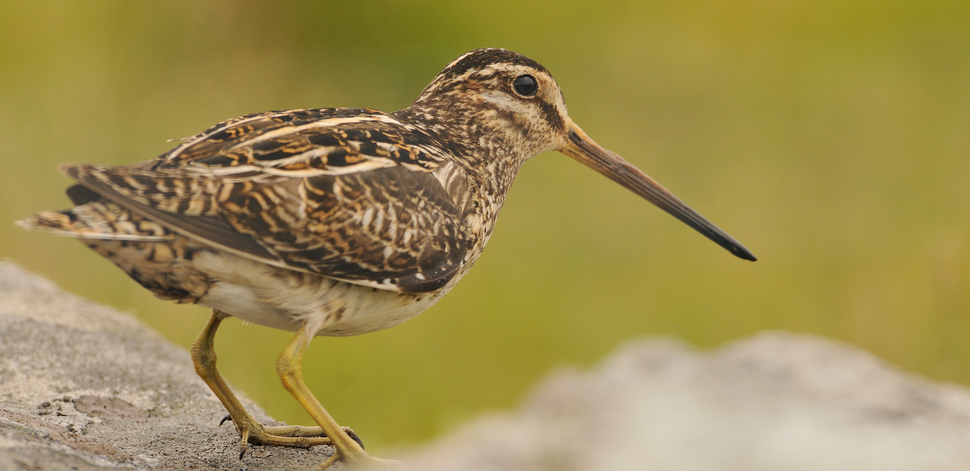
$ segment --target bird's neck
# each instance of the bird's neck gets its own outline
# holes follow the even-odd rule
[[[417,101],[411,106],[393,113],[395,117],[422,130],[449,154],[451,162],[443,167],[442,171],[450,175],[439,175],[439,180],[455,182],[455,185],[444,184],[458,206],[463,208],[468,218],[477,219],[480,226],[477,231],[484,241],[488,239],[511,186],[523,163],[529,156],[517,155],[513,146],[509,144],[501,130],[493,129],[495,117],[482,116],[479,111],[464,109],[459,105],[448,106]]]
[[[496,125],[496,117],[483,115],[481,110],[473,110],[455,103],[448,106],[442,103],[425,102],[420,100],[409,106],[392,114],[402,121],[414,125],[438,142],[439,147],[444,149],[467,176],[469,185],[474,186],[476,197],[490,199],[496,213],[503,203],[513,181],[522,165],[530,156],[518,155],[514,146],[509,142],[503,128]]]

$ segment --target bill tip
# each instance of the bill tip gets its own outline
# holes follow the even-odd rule
[[[736,256],[745,260],[753,261],[757,261],[757,259],[751,252],[746,249],[742,247],[738,247],[731,250]]]

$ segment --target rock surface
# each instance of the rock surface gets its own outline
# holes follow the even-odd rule
[[[517,410],[485,416],[423,448],[399,453],[414,469],[431,471],[550,470],[688,470],[692,471],[909,470],[970,470],[970,389],[936,384],[899,372],[868,353],[828,340],[777,332],[758,335],[710,353],[699,353],[671,340],[643,340],[626,345],[590,371],[560,370],[544,381]],[[314,469],[332,450],[251,447],[243,460],[237,459],[238,437],[232,425],[218,426],[226,412],[195,374],[186,351],[172,345],[128,316],[77,298],[10,263],[0,262],[0,470],[185,469]],[[261,420],[272,422],[256,405],[248,405]]]
[[[238,434],[230,423],[218,425],[227,412],[195,373],[188,352],[165,340],[130,316],[65,293],[48,281],[7,262],[0,262],[0,470],[86,470],[119,468],[160,469],[256,469],[277,470],[312,469],[328,457],[331,448],[303,449],[251,447],[243,461],[238,460]],[[265,423],[274,423],[260,408],[243,399],[250,411]]]
[[[970,470],[970,391],[965,387],[935,384],[897,371],[870,354],[829,340],[780,332],[770,332],[740,341],[712,353],[699,353],[670,340],[642,340],[626,345],[590,371],[563,370],[546,379],[517,410],[481,418],[405,459],[423,471],[465,470],[484,471],[513,470],[547,471],[598,470],[623,471],[917,471]]]

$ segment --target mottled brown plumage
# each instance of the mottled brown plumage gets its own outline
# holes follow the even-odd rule
[[[740,257],[754,260],[748,251],[623,159],[598,146],[569,119],[560,89],[546,69],[529,58],[501,49],[482,49],[468,53],[448,65],[409,107],[390,114],[368,109],[304,109],[251,114],[219,123],[153,160],[132,166],[66,165],[61,169],[79,183],[67,191],[76,207],[65,211],[40,213],[21,222],[23,226],[76,236],[160,297],[210,306],[215,311],[192,351],[198,371],[228,409],[245,442],[300,446],[333,442],[337,452],[333,460],[376,463],[338,427],[304,386],[299,371],[299,358],[313,336],[361,334],[393,326],[423,311],[448,291],[476,261],[489,238],[512,181],[525,161],[543,151],[558,150],[588,165],[664,209]],[[279,362],[282,381],[323,428],[271,428],[260,425],[243,409],[216,371],[212,343],[218,323],[230,314],[254,323],[299,332]]]

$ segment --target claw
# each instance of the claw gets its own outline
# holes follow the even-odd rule
[[[241,431],[241,437],[240,448],[239,459],[242,460],[248,447],[249,434],[249,430],[250,429],[246,428]]]
[[[363,450],[365,447],[362,441],[359,437],[352,429],[345,427],[344,430],[346,434],[358,444]]]
[[[228,421],[232,421],[232,419],[231,415],[227,415],[221,419],[219,423],[220,428],[224,423]]]

